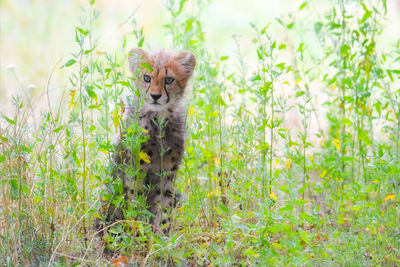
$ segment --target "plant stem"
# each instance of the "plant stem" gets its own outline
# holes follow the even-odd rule
[[[80,100],[81,126],[82,134],[83,156],[83,160],[82,175],[83,179],[82,184],[82,212],[85,212],[86,208],[85,209],[86,191],[86,144],[85,131],[84,116],[83,97],[83,93],[82,89],[83,85],[83,62],[82,64],[84,48],[83,50],[83,44],[81,43],[79,66],[79,84]],[[83,229],[86,236],[86,220],[84,216],[83,218]]]

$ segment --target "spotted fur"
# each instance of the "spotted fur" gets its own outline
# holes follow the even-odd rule
[[[125,131],[118,135],[117,146],[113,159],[114,165],[114,178],[122,179],[124,197],[127,202],[133,201],[137,194],[144,194],[149,211],[153,214],[151,222],[156,230],[161,229],[163,224],[168,224],[168,210],[177,204],[177,195],[174,191],[173,183],[184,153],[185,131],[185,121],[183,112],[184,102],[184,95],[188,81],[192,74],[196,63],[195,56],[189,51],[178,52],[162,50],[148,53],[139,48],[130,51],[129,56],[130,69],[141,91],[144,102],[143,106],[138,110],[134,103],[138,102],[134,100],[128,104],[124,116],[124,129],[130,128],[136,115],[139,120],[139,124],[143,129],[148,138],[141,146],[141,151],[149,155],[150,163],[140,160],[140,168],[144,174],[144,179],[140,182],[135,175],[129,174],[128,168],[135,169],[132,151],[124,142]],[[107,221],[113,221],[124,218],[121,209],[108,206],[107,211]]]

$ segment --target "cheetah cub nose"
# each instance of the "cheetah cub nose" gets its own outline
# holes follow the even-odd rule
[[[155,95],[156,94],[151,94],[151,96],[156,102],[161,96],[161,94]]]

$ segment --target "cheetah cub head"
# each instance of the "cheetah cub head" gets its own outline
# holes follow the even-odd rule
[[[189,51],[184,51],[178,52],[162,50],[151,52],[147,52],[140,48],[135,48],[129,52],[129,63],[131,72],[133,73],[138,82],[138,85],[144,97],[144,104],[143,108],[153,111],[160,112],[168,108],[172,108],[178,104],[183,97],[187,83],[192,74],[196,63],[196,59],[193,53]]]

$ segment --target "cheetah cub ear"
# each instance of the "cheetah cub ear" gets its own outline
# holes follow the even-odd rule
[[[139,64],[147,59],[147,53],[141,48],[135,48],[131,50],[130,49],[128,56],[129,65],[130,69],[133,74],[138,70]]]
[[[188,79],[192,76],[196,63],[196,59],[195,55],[191,52],[186,50],[182,51],[175,57],[180,64],[182,68],[184,76],[187,76],[184,78]]]

